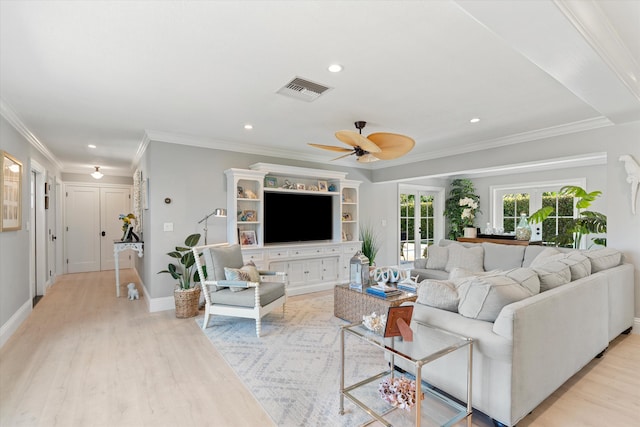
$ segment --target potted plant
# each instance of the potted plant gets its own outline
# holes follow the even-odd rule
[[[449,224],[449,231],[448,238],[452,241],[464,235],[464,228],[473,227],[474,218],[476,213],[481,213],[478,209],[479,203],[479,196],[474,194],[475,190],[474,186],[471,180],[467,179],[454,179],[451,184],[452,187],[450,191],[449,196],[445,203],[444,215]]]
[[[360,234],[360,239],[362,242],[362,248],[361,253],[369,259],[369,272],[370,278],[375,268],[375,259],[377,254],[379,250],[379,245],[378,236],[373,226],[369,224],[367,225],[362,225],[359,230]]]
[[[201,290],[197,283],[201,281],[195,265],[195,258],[191,248],[198,245],[201,235],[197,233],[189,235],[185,240],[184,246],[177,246],[174,251],[167,253],[170,257],[178,260],[178,263],[169,263],[167,269],[157,273],[169,273],[177,282],[174,294],[176,309],[176,317],[181,318],[195,317],[198,313],[199,301]]]
[[[570,220],[568,226],[561,229],[558,235],[554,236],[551,240],[556,246],[578,248],[584,237],[590,234],[601,233],[606,233],[607,229],[607,218],[604,214],[593,211],[583,210],[589,207],[594,200],[603,193],[597,190],[589,193],[579,186],[565,186],[560,189],[559,194],[573,196],[576,202],[575,207],[578,212],[578,216]],[[553,206],[545,206],[532,214],[529,218],[529,224],[542,223],[555,210]],[[606,246],[606,237],[591,238],[594,244]]]

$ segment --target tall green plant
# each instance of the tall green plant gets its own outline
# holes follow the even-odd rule
[[[569,195],[574,197],[576,201],[575,207],[578,212],[577,217],[572,220],[570,226],[551,240],[558,246],[578,248],[582,239],[590,234],[607,233],[607,219],[606,215],[595,211],[583,210],[590,207],[593,201],[600,197],[603,192],[597,190],[589,193],[579,186],[563,186],[559,193],[562,195]],[[529,219],[529,223],[541,223],[554,212],[554,208],[550,206],[546,206],[533,213]],[[606,237],[604,238],[591,238],[592,242],[599,245],[606,246]]]
[[[475,188],[471,180],[467,179],[454,179],[451,184],[452,187],[445,203],[444,215],[448,222],[449,228],[448,238],[454,240],[463,235],[464,226],[468,226],[469,222],[466,218],[462,218],[462,213],[467,206],[460,206],[460,200],[467,198],[471,199],[479,204],[480,197],[475,194]],[[482,211],[476,210],[479,214]]]
[[[170,257],[178,260],[178,263],[169,263],[167,269],[159,272],[156,274],[166,273],[170,274],[172,278],[178,280],[178,285],[180,289],[188,289],[195,287],[195,283],[200,282],[200,278],[195,265],[195,258],[191,248],[198,245],[201,235],[197,233],[189,235],[185,240],[184,247],[178,245],[174,251],[167,253]]]
[[[369,225],[361,225],[360,230],[360,239],[362,242],[362,252],[369,260],[369,265],[374,265],[376,256],[379,250],[379,245],[378,236],[375,229],[372,225],[368,224]]]

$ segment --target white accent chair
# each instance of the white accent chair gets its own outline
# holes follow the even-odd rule
[[[260,281],[226,280],[225,268],[240,269],[244,265],[240,245],[224,243],[193,247],[196,265],[200,278],[206,277],[206,280],[201,280],[202,289],[205,299],[205,313],[202,328],[206,330],[211,314],[256,319],[256,334],[260,338],[261,328],[261,318],[282,305],[284,316],[284,309],[286,298],[287,275],[283,272],[259,271]],[[206,275],[202,262],[202,258],[206,267]],[[246,288],[239,292],[238,288]]]

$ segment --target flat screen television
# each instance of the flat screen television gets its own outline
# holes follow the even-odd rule
[[[331,240],[333,236],[333,202],[334,196],[320,194],[316,195],[293,193],[264,192],[264,244]]]

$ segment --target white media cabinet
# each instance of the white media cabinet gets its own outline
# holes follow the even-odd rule
[[[361,247],[359,232],[358,194],[360,181],[345,180],[347,173],[262,163],[257,163],[246,169],[229,169],[225,171],[227,178],[227,240],[231,243],[243,243],[242,250],[245,261],[251,260],[261,269],[287,272],[289,281],[288,294],[293,295],[332,289],[335,284],[349,282],[349,261]],[[330,195],[334,197],[332,220],[332,240],[275,244],[264,244],[264,231],[263,212],[265,192],[287,192],[316,195]],[[304,206],[293,208],[292,227],[314,226],[303,222]],[[326,191],[319,190],[326,183]]]

